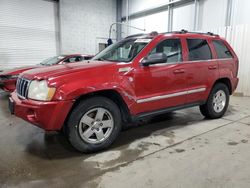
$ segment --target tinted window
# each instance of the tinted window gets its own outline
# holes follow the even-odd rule
[[[208,44],[206,40],[200,39],[187,39],[188,46],[189,52],[189,60],[192,61],[209,60],[212,58],[211,50],[210,49]]]
[[[86,56],[82,58],[84,58],[84,60],[89,60],[93,58],[92,56]]]
[[[76,62],[83,61],[84,61],[84,58],[81,56],[77,56],[75,60]]]
[[[215,48],[217,53],[218,59],[231,58],[233,57],[230,51],[225,44],[221,41],[213,41],[213,44]]]
[[[165,54],[168,58],[167,62],[169,63],[178,62],[182,61],[182,52],[181,43],[180,39],[168,39],[161,42],[152,50],[150,54],[159,53],[165,53]]]
[[[77,58],[78,57],[72,57],[65,59],[64,62],[67,63],[71,63],[76,62]]]

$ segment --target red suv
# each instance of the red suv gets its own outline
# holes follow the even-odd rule
[[[130,36],[106,48],[87,63],[76,63],[64,65],[59,65],[47,68],[31,70],[23,73],[18,79],[16,92],[12,93],[9,101],[10,111],[17,116],[48,131],[63,130],[67,135],[69,140],[76,149],[82,152],[93,152],[106,148],[111,145],[118,135],[122,127],[135,120],[189,107],[199,106],[201,112],[205,117],[213,119],[222,117],[228,108],[229,97],[234,91],[238,83],[237,73],[238,69],[238,58],[228,43],[220,37],[211,33],[190,33],[186,31],[159,34],[155,32],[147,35],[140,35]]]

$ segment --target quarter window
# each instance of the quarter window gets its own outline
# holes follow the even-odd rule
[[[217,53],[217,55],[218,59],[233,58],[232,54],[225,44],[221,41],[217,40],[212,42],[214,43],[213,44]]]
[[[181,62],[182,60],[182,50],[181,43],[180,39],[168,39],[159,43],[150,53],[150,55],[156,53],[164,53],[167,57],[167,63]]]
[[[208,60],[212,59],[212,56],[211,51],[208,44],[206,40],[200,39],[187,39],[188,48],[189,52],[189,61],[197,61]]]

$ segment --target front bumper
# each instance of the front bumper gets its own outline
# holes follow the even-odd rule
[[[70,110],[73,104],[73,101],[57,101],[45,102],[30,100],[23,100],[19,99],[15,91],[14,93],[12,93],[9,100],[11,104],[10,103],[11,108],[10,109],[14,115],[23,119],[47,131],[54,131],[59,130],[61,129]]]

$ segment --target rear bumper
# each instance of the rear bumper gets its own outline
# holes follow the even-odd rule
[[[30,100],[20,100],[17,96],[16,92],[15,92],[11,94],[10,101],[14,102],[13,107],[13,112],[16,116],[21,118],[47,131],[54,131],[59,130],[61,129],[68,114],[73,104],[73,101],[59,101],[45,102]]]
[[[230,81],[232,81],[232,94],[236,89],[238,85],[239,79],[240,78],[234,78]]]

